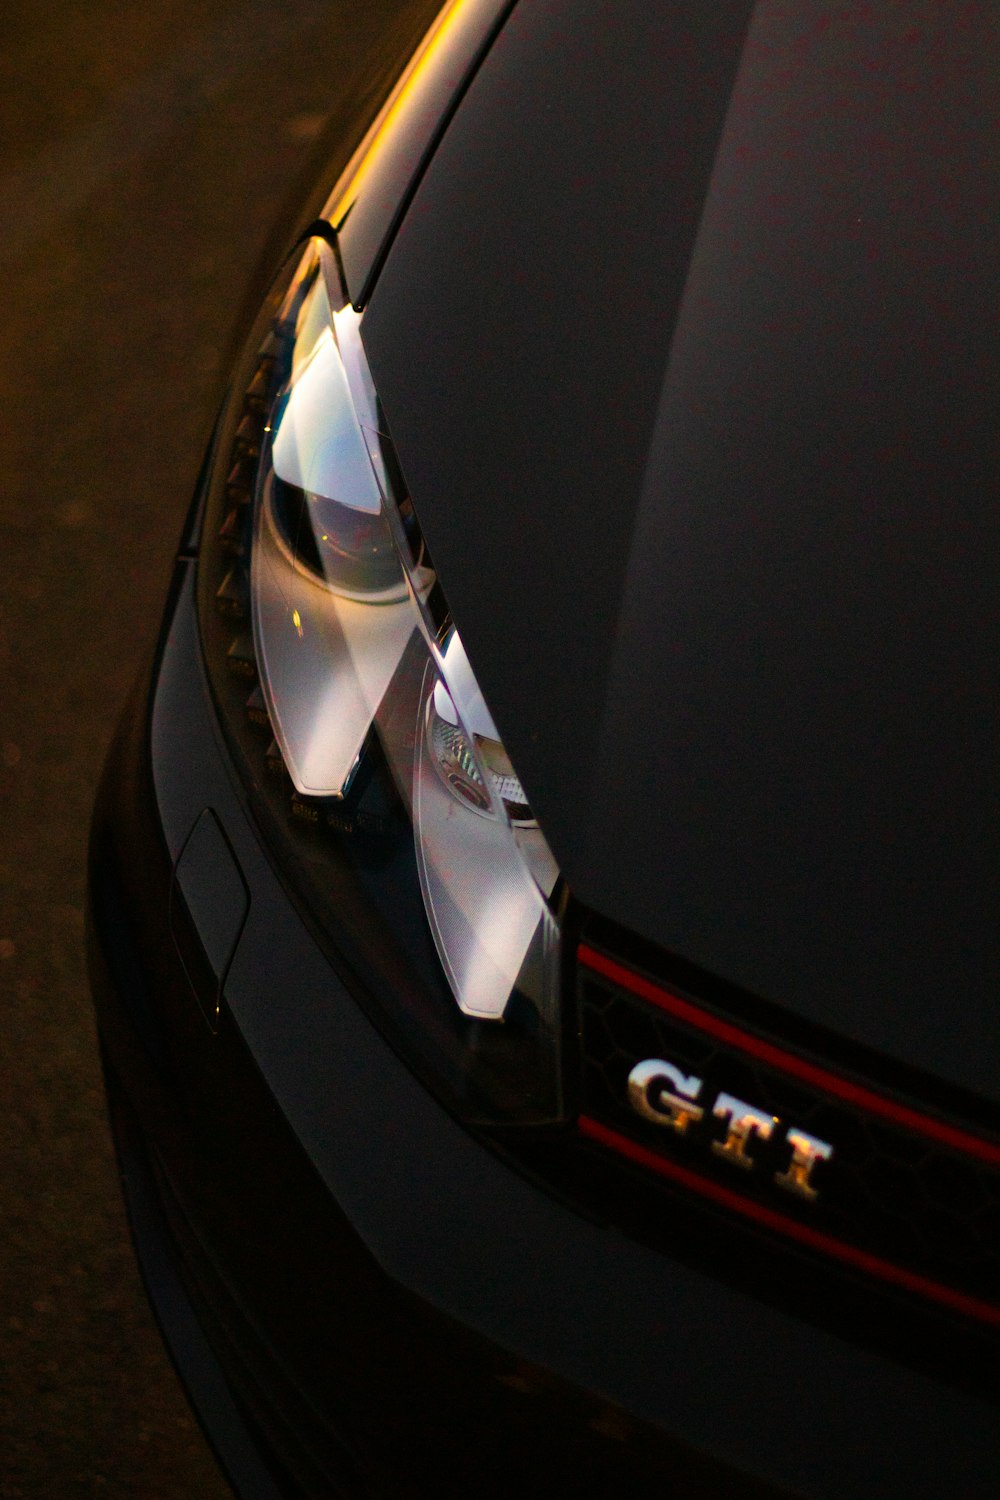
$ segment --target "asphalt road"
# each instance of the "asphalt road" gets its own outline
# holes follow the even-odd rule
[[[0,1495],[6,1500],[127,1496],[142,1500],[207,1500],[228,1494],[163,1352],[134,1268],[109,1141],[83,956],[84,855],[90,804],[115,717],[153,636],[176,539],[225,370],[225,354],[247,282],[294,187],[332,139],[349,151],[386,89],[394,58],[409,49],[436,8],[435,0],[71,0],[4,0],[0,49],[0,991]]]

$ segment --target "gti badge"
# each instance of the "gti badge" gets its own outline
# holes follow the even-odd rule
[[[710,1142],[713,1153],[741,1169],[752,1170],[757,1163],[749,1149],[752,1141],[778,1141],[781,1130],[792,1153],[788,1167],[773,1176],[779,1186],[811,1202],[819,1196],[811,1181],[817,1162],[831,1160],[834,1147],[795,1126],[786,1127],[779,1118],[725,1092],[718,1092],[712,1105],[711,1116],[727,1122],[726,1137]],[[638,1114],[648,1121],[682,1135],[704,1119],[708,1105],[700,1103],[704,1081],[695,1075],[689,1075],[663,1059],[647,1059],[633,1066],[628,1079],[629,1101]]]

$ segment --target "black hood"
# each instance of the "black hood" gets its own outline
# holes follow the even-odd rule
[[[918,1066],[1000,1099],[998,708],[996,241],[998,21],[992,7],[718,3],[656,7],[642,0],[520,0],[451,123],[403,222],[363,321],[363,338],[413,500],[483,690],[571,888],[584,903],[717,975]]]

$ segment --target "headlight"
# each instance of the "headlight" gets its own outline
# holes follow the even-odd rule
[[[211,679],[258,817],[293,885],[304,898],[359,998],[420,1071],[473,1119],[513,1122],[549,1121],[560,1115],[558,872],[481,692],[404,488],[364,358],[357,315],[343,292],[331,246],[314,238],[280,280],[251,335],[220,433],[199,564],[199,612]],[[289,976],[289,1023],[294,1025],[294,976]]]

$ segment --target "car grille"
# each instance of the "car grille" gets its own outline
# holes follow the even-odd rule
[[[588,942],[578,952],[577,999],[582,1055],[582,1091],[578,1131],[602,1153],[612,1153],[651,1180],[803,1250],[987,1327],[1000,1329],[1000,1140],[881,1089],[855,1073],[827,1068],[807,1052],[786,1047],[771,1034],[745,1026]],[[668,1112],[647,1120],[629,1100],[629,1075],[644,1060],[664,1060],[700,1086],[696,1100],[704,1113],[679,1132]],[[732,1117],[712,1110],[720,1095],[744,1102],[773,1120],[769,1140],[753,1133],[745,1142],[745,1162],[721,1152]],[[805,1182],[815,1198],[788,1186],[789,1131],[801,1131],[832,1148],[829,1159],[814,1158]]]

